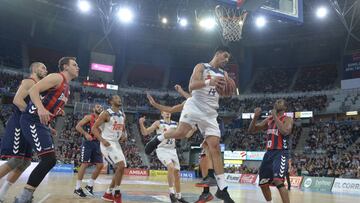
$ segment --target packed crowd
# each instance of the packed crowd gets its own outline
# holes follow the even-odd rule
[[[225,173],[229,173],[242,174],[257,174],[258,172],[258,167],[248,167],[247,165],[243,164],[239,166],[231,165],[233,166],[224,167]]]
[[[258,70],[258,76],[252,87],[252,92],[261,93],[287,92],[288,91],[292,81],[294,73],[294,69],[272,69],[270,70]]]

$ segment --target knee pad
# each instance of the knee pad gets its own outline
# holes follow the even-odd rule
[[[21,164],[17,166],[17,169],[22,172],[26,170],[28,166],[29,167],[31,163],[31,161],[29,160],[22,160],[22,163]]]
[[[275,186],[278,188],[279,189],[285,187],[284,183],[282,183]]]
[[[50,169],[54,167],[56,164],[56,157],[54,152],[50,152],[52,153],[48,153],[41,156],[41,162],[45,163],[44,164],[44,166],[48,166]]]
[[[22,164],[24,160],[23,159],[15,158],[10,158],[6,163],[11,169],[12,170],[18,167]]]
[[[42,157],[41,158],[41,160],[37,166],[34,169],[30,175],[27,184],[29,185],[36,188],[42,181],[48,172],[54,167],[56,163],[56,159],[55,152],[51,152],[40,156]]]

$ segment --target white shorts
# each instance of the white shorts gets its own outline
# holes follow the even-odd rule
[[[104,157],[109,163],[113,165],[113,166],[122,161],[124,162],[126,168],[126,160],[121,147],[120,143],[117,141],[113,141],[107,140],[110,144],[110,146],[109,147],[105,147],[102,143],[100,145],[101,151]]]
[[[176,150],[177,149],[167,148],[163,148],[161,147],[156,149],[156,153],[158,158],[161,162],[166,168],[169,163],[173,163],[175,168],[175,169],[180,170],[180,165],[178,157]]]
[[[215,136],[220,137],[221,135],[219,125],[217,121],[218,113],[214,110],[210,110],[212,111],[207,112],[198,108],[198,107],[195,103],[190,97],[185,103],[183,109],[181,113],[181,116],[179,121],[182,122],[189,124],[193,127],[197,126],[202,134],[206,137],[209,136]]]

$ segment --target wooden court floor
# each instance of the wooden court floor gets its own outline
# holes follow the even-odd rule
[[[88,202],[92,203],[105,202],[100,199],[110,182],[111,176],[107,175],[101,175],[95,183],[95,198],[79,198],[73,195],[76,178],[76,174],[58,173],[50,173],[41,184],[35,194],[34,202],[39,203],[81,203]],[[123,200],[124,203],[142,203],[169,202],[167,191],[168,189],[165,177],[124,177],[122,188]],[[353,203],[360,202],[360,196],[351,196],[320,193],[308,192],[303,192],[295,189],[290,192],[291,203]],[[236,203],[256,203],[265,202],[259,188],[253,185],[243,185],[232,183],[229,186],[229,191]],[[190,202],[195,202],[202,189],[194,187],[196,180],[182,179],[182,192],[184,197]],[[13,202],[15,196],[23,187],[27,179],[27,174],[24,174],[17,183],[12,186],[7,197],[4,202]],[[281,203],[281,201],[276,189],[273,188],[273,201]],[[222,202],[215,199],[211,202],[217,203]],[[215,194],[216,188],[212,188],[212,193]],[[86,182],[89,176],[85,176],[84,182]]]

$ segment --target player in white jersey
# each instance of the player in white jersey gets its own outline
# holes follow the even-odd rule
[[[230,51],[228,47],[222,46],[216,49],[213,59],[208,63],[201,63],[196,65],[189,82],[189,90],[191,93],[192,97],[188,98],[184,105],[181,116],[178,128],[174,131],[170,131],[151,140],[145,147],[145,152],[148,154],[155,150],[157,146],[162,140],[171,138],[180,139],[184,137],[193,127],[196,124],[201,132],[204,136],[212,159],[218,185],[218,189],[216,193],[216,197],[223,200],[226,203],[234,203],[227,190],[224,174],[224,168],[221,156],[220,147],[220,130],[217,121],[219,102],[219,95],[218,90],[223,89],[225,85],[225,81],[224,77],[229,77],[223,69],[228,62],[230,57]]]
[[[176,149],[175,142],[177,140],[173,139],[164,139],[157,147],[156,151],[156,155],[163,165],[167,167],[168,173],[169,194],[171,203],[183,202],[184,203],[188,202],[181,197],[180,182],[180,165]],[[157,135],[163,134],[167,131],[175,130],[177,127],[177,122],[171,120],[171,114],[166,112],[161,112],[162,119],[154,122],[150,127],[146,128],[144,124],[145,120],[145,117],[142,117],[139,119],[140,129],[143,136],[147,136],[155,131]],[[175,185],[175,190],[173,189]],[[174,193],[176,189],[176,194]]]
[[[126,165],[126,161],[122,149],[120,145],[120,141],[123,142],[127,139],[125,128],[125,114],[120,111],[121,103],[121,98],[117,95],[113,95],[109,100],[111,107],[101,113],[92,128],[92,132],[96,138],[100,141],[100,145],[101,151],[104,157],[116,170],[111,183],[109,187],[101,199],[117,203],[122,203],[121,197],[120,186]],[[111,193],[114,189],[115,191],[114,195]]]

